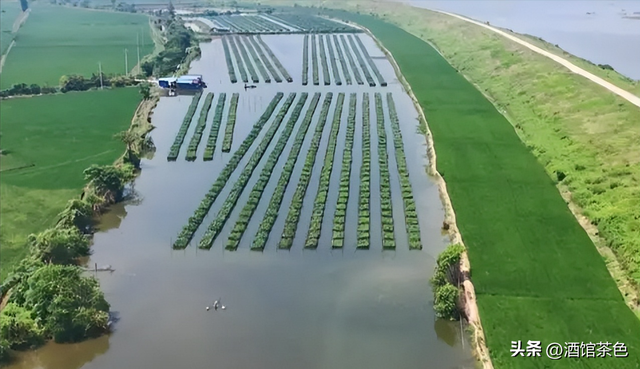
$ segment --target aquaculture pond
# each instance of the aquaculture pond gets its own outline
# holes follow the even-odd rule
[[[142,173],[131,189],[133,199],[110,210],[96,235],[89,265],[112,265],[114,272],[96,272],[116,319],[112,335],[73,345],[50,344],[21,356],[11,369],[138,368],[142,369],[231,367],[243,368],[474,368],[467,340],[458,323],[435,319],[429,282],[436,256],[449,241],[440,231],[444,214],[436,186],[426,174],[426,141],[418,126],[418,114],[380,48],[365,33],[328,35],[296,35],[226,36],[202,45],[202,58],[192,64],[191,73],[202,74],[208,86],[201,94],[162,98],[153,114],[155,155],[142,161]],[[247,53],[260,82],[246,91],[237,68],[235,84],[227,66],[238,66],[232,42],[255,49],[255,57]],[[303,58],[316,54],[319,80],[330,79],[330,83],[313,85],[313,62]],[[213,309],[213,300],[220,300],[225,309]],[[308,83],[303,85],[303,64],[307,67]],[[303,45],[325,48],[303,52]],[[269,59],[273,67],[256,66]],[[293,80],[289,83],[282,72],[283,68]],[[269,84],[263,80],[264,74],[273,77]],[[283,80],[276,83],[273,71]]]

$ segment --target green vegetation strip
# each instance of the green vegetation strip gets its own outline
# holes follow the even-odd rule
[[[233,36],[237,44],[245,64],[250,76],[253,83],[258,83],[259,79],[255,69],[252,63],[244,44],[241,40],[239,36]]]
[[[347,119],[345,145],[343,150],[342,167],[340,176],[339,191],[338,198],[333,220],[332,248],[340,248],[344,246],[345,223],[347,207],[349,197],[350,177],[351,173],[352,155],[355,127],[355,118],[357,103],[357,93],[351,93],[350,95],[348,121]]]
[[[327,118],[333,95],[332,93],[328,93],[325,97],[313,138],[310,145],[297,187],[295,192],[286,218],[283,232],[278,247],[284,249],[289,249],[292,247],[300,216],[305,195],[308,188],[320,143]]]
[[[219,234],[238,201],[240,196],[251,176],[270,144],[295,98],[296,94],[291,93],[278,113],[269,129],[254,152],[232,188],[229,194],[223,203],[220,210],[215,217],[205,232],[202,239],[199,244],[199,248],[206,249],[211,248],[215,239]]]
[[[226,65],[227,63],[228,72],[230,79],[231,83],[237,83],[237,78],[236,76],[232,58],[230,53],[228,39],[227,37],[223,37],[222,40],[223,47],[225,55]]]
[[[333,47],[332,40],[330,35],[326,35],[325,38],[326,38],[326,42],[329,52],[329,56],[332,68],[332,70],[334,78],[336,85],[342,85],[342,81],[338,70],[336,59]]]
[[[312,35],[311,38],[312,62],[313,84],[315,85],[319,85],[319,80],[318,59],[316,41],[316,35]]]
[[[302,93],[299,100],[294,109],[275,147],[271,152],[264,167],[261,172],[258,180],[251,191],[247,202],[241,211],[228,239],[226,245],[226,249],[231,250],[236,250],[245,231],[256,209],[280,157],[293,131],[308,97],[308,93]],[[299,131],[303,129],[303,127],[299,127]],[[224,225],[223,223],[220,228]]]
[[[371,164],[370,135],[370,98],[368,93],[364,93],[362,107],[363,116],[362,117],[362,163],[360,169],[359,202],[357,237],[357,248],[369,248],[370,244],[370,186]]]
[[[191,139],[187,148],[186,159],[188,161],[195,161],[197,153],[197,149],[201,140],[204,130],[206,126],[206,121],[211,104],[214,97],[214,93],[208,93],[206,97],[202,108],[201,109],[199,118],[196,126],[195,131]]]
[[[341,116],[345,95],[343,92],[338,95],[337,105],[334,114],[328,144],[327,150],[325,154],[324,163],[320,175],[318,191],[315,198],[312,216],[309,230],[305,244],[305,248],[317,248],[321,232],[322,224],[326,202],[328,194],[333,164],[337,143],[337,138],[341,124]]]
[[[448,192],[456,212],[457,223],[469,253],[480,315],[494,367],[514,369],[550,366],[550,362],[512,358],[508,348],[513,340],[540,340],[545,343],[558,342],[623,342],[629,349],[629,358],[580,358],[564,359],[553,362],[553,368],[636,368],[640,360],[640,322],[626,305],[602,258],[585,232],[575,218],[542,166],[522,142],[507,119],[468,81],[426,42],[389,23],[368,16],[340,13],[347,19],[366,26],[391,53],[428,117],[437,153],[438,170],[446,179]]]
[[[292,78],[268,45],[262,39],[260,35],[258,35],[257,40],[267,53],[282,75],[285,80],[290,83],[294,81]],[[308,41],[305,41],[305,50],[304,54],[307,55],[308,51]],[[305,35],[306,40],[308,36]],[[304,64],[306,67],[306,61]],[[304,59],[307,60],[306,56]]]
[[[358,51],[357,45],[355,44],[353,35],[348,35],[348,40],[352,50],[355,55],[367,81],[371,87],[377,86],[367,67],[366,63],[361,55]]]
[[[236,63],[238,67],[242,81],[245,83],[248,83],[248,75],[242,58],[239,51],[234,37],[224,37],[224,39],[228,39],[231,46],[231,48],[235,57]]]
[[[356,35],[352,37],[354,37],[358,45],[359,45],[363,55],[366,60],[371,68],[373,72],[376,76],[380,85],[383,86],[387,86],[387,82],[384,79],[371,56],[370,55],[367,50],[366,47],[360,38]]]
[[[393,217],[391,193],[389,165],[387,147],[387,136],[385,128],[385,120],[383,110],[383,103],[381,93],[375,93],[375,101],[377,124],[379,169],[380,173],[380,190],[381,216],[383,243],[383,248],[393,249],[396,245],[394,235],[394,221]]]
[[[339,43],[338,38],[336,35],[332,35],[333,42],[336,50],[337,50],[338,59],[339,59],[344,77],[347,85],[351,85],[352,83],[351,75],[350,74],[341,48]],[[330,47],[330,53],[333,55],[332,52],[331,46]],[[330,46],[332,42],[328,41],[328,42]],[[332,57],[333,60],[333,56]]]
[[[189,219],[187,225],[184,226],[173,245],[175,249],[185,249],[202,222],[233,172],[258,136],[260,132],[271,116],[284,95],[283,93],[279,92],[274,97],[265,110],[265,111],[253,127],[249,134],[221,172],[216,180],[194,213]]]
[[[308,53],[309,47],[309,36],[305,34],[304,38],[303,47],[303,59],[302,80],[302,84],[307,86],[308,82],[308,61],[309,57]]]
[[[344,35],[340,35],[340,39],[344,48],[347,58],[357,84],[362,85],[364,84],[362,77],[354,60],[353,56],[347,43],[346,39]]]
[[[281,83],[282,79],[267,56],[265,54],[253,37],[251,35],[248,39],[253,48],[258,52],[259,56],[263,63],[271,74],[277,83]]]
[[[191,123],[193,117],[197,108],[198,103],[202,93],[198,91],[194,96],[181,125],[167,157],[167,160],[171,161],[175,161],[177,158],[181,147],[184,141],[187,132]]]
[[[299,129],[288,157],[278,182],[270,200],[266,213],[252,242],[251,249],[256,250],[263,250],[277,218],[282,201],[303,144],[304,139],[309,128],[315,111],[319,102],[321,94],[315,93],[308,109]]]
[[[225,127],[225,133],[222,145],[222,152],[230,152],[232,146],[234,130],[236,121],[237,108],[239,96],[239,93],[233,93],[231,99],[230,106]]]
[[[389,110],[396,160],[403,201],[407,234],[409,242],[410,249],[421,249],[422,245],[420,235],[420,230],[415,202],[411,185],[404,147],[403,140],[396,108],[392,93],[387,93],[387,103]]]
[[[330,77],[328,66],[327,58],[325,48],[324,38],[323,35],[318,35],[320,52],[322,69],[323,69],[323,77],[324,85],[330,85],[331,82]]]
[[[226,93],[221,93],[218,100],[214,116],[210,130],[207,143],[202,160],[209,161],[213,160],[213,156],[215,152],[216,145],[223,116],[223,112],[226,99]]]
[[[267,72],[264,66],[263,62],[256,51],[254,47],[254,43],[250,42],[253,41],[248,37],[242,37],[241,40],[243,47],[246,47],[248,49],[252,59],[264,81],[267,83],[271,83],[271,78]],[[260,51],[262,54],[261,50]]]

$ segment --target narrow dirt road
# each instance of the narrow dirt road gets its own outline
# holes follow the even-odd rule
[[[434,11],[454,17],[480,26],[490,30],[504,37],[528,48],[535,52],[547,57],[566,67],[572,72],[580,75],[592,81],[623,98],[636,106],[640,107],[640,97],[637,96],[616,86],[593,74],[577,66],[565,59],[542,49],[517,37],[516,37],[489,25],[449,12],[434,10]]]

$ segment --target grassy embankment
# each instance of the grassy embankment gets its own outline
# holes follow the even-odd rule
[[[441,15],[394,4],[392,8],[382,7],[373,10],[422,38],[432,41],[455,66],[497,101],[506,103],[497,105],[516,125],[517,131],[483,95],[424,41],[390,24],[367,16],[342,15],[369,28],[394,56],[425,112],[436,145],[438,170],[445,177],[461,231],[468,248],[480,310],[493,362],[497,368],[537,367],[550,362],[510,358],[509,347],[512,340],[540,340],[546,344],[553,342],[625,342],[630,352],[630,358],[604,360],[580,359],[556,362],[558,367],[636,367],[640,361],[640,323],[625,304],[595,247],[570,211],[556,188],[556,171],[560,170],[567,175],[563,182],[573,187],[579,201],[599,205],[589,215],[616,212],[623,227],[614,234],[606,231],[606,219],[600,219],[601,233],[613,244],[626,245],[617,249],[626,260],[626,265],[632,271],[638,255],[626,240],[633,240],[633,208],[631,202],[635,190],[632,165],[633,142],[638,142],[633,123],[639,112],[634,107],[581,77],[570,74],[551,61],[507,42],[497,36]],[[594,175],[602,179],[595,192],[592,183],[585,182]]]
[[[13,25],[18,16],[21,12],[21,7],[19,1],[2,1],[0,4],[0,55],[4,55],[5,52],[14,38],[14,34],[12,32]]]
[[[568,60],[577,66],[612,83],[617,86],[634,94],[640,97],[640,81],[632,79],[621,74],[614,70],[604,69],[593,63],[585,59],[578,57],[567,52],[560,47],[552,44],[538,37],[526,34],[518,34],[504,28],[503,31],[507,32],[545,50],[562,57]]]
[[[140,58],[154,50],[154,43],[150,34],[149,19],[146,15],[114,12],[93,11],[84,9],[57,6],[41,3],[33,7],[29,18],[15,37],[16,43],[5,63],[0,84],[0,88],[5,89],[17,83],[58,85],[61,76],[71,74],[89,76],[93,73],[98,74],[99,67],[98,62],[102,63],[102,71],[106,74],[114,73],[123,74],[125,70],[125,49],[128,49],[128,66],[131,70],[137,64],[137,48],[136,35],[140,34]]]
[[[57,215],[65,206],[70,199],[78,197],[84,186],[83,170],[93,164],[105,165],[113,163],[125,150],[124,144],[113,138],[114,134],[129,127],[133,113],[140,100],[137,88],[123,88],[112,90],[96,91],[4,100],[0,104],[0,115],[2,119],[2,149],[9,153],[0,161],[0,198],[0,251],[2,255],[0,277],[4,278],[11,267],[25,256],[28,250],[24,245],[29,234],[41,231],[55,224]],[[27,166],[19,170],[16,166]]]

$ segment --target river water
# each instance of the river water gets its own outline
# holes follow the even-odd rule
[[[409,4],[420,7],[457,13],[484,22],[489,21],[491,25],[510,29],[516,32],[540,37],[548,42],[558,45],[568,52],[597,64],[609,64],[617,71],[633,79],[640,80],[640,0],[617,0],[613,1],[591,0],[464,0],[451,1],[447,0],[404,0]]]
[[[256,230],[292,144],[289,140],[238,251],[225,251],[223,243],[277,140],[272,142],[245,189],[237,206],[212,249],[206,252],[192,245],[181,251],[172,250],[172,242],[232,154],[219,152],[224,129],[219,136],[218,148],[212,162],[203,162],[201,157],[213,115],[212,108],[196,162],[184,161],[185,148],[196,125],[192,123],[177,162],[167,162],[166,156],[192,97],[162,97],[151,119],[156,128],[151,135],[158,149],[154,157],[142,160],[142,172],[132,188],[136,199],[116,206],[104,216],[94,239],[93,254],[88,265],[112,265],[116,272],[96,273],[117,320],[113,334],[77,344],[48,344],[35,351],[22,354],[10,369],[210,368],[214,366],[232,368],[474,368],[466,336],[461,332],[459,324],[435,319],[432,307],[432,294],[428,281],[433,271],[435,258],[448,242],[439,230],[444,216],[436,185],[426,176],[426,143],[417,126],[417,113],[383,54],[369,37],[359,34],[390,86],[301,86],[302,35],[262,36],[294,78],[294,83],[262,84],[254,90],[244,91],[242,83],[230,84],[220,39],[202,45],[202,58],[192,64],[191,73],[203,74],[216,106],[220,92],[240,94],[232,152],[235,151],[276,92],[281,91],[286,95],[290,92],[310,92],[303,116],[314,92],[335,92],[329,116],[333,116],[338,92],[347,92],[320,245],[317,250],[302,249],[331,125],[326,123],[294,246],[290,251],[277,250],[276,244],[319,116],[319,106],[308,132],[278,218],[264,252],[250,252],[250,237]],[[336,203],[350,92],[358,92],[358,99],[351,188],[356,189],[348,208],[353,209],[357,195],[361,142],[362,92],[370,92],[372,118],[371,163],[378,163],[373,92],[393,92],[399,115],[422,234],[423,250],[410,252],[405,239],[401,197],[392,147],[391,130],[387,127],[397,245],[396,251],[383,251],[379,235],[373,238],[370,250],[355,250],[356,217],[347,218],[346,246],[341,251],[330,248],[331,222]],[[239,165],[193,240],[198,241],[220,206],[267,127]],[[378,169],[372,164],[371,208],[379,208]],[[227,310],[204,310],[220,297]],[[381,220],[372,213],[372,224]],[[380,228],[373,226],[372,235]]]

